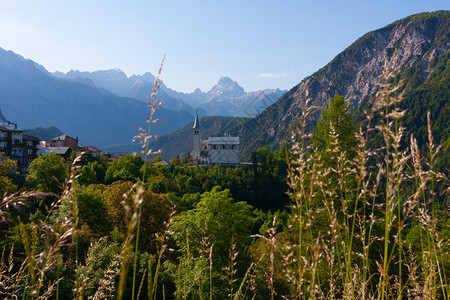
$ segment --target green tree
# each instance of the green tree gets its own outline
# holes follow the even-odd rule
[[[60,209],[60,213],[64,216],[66,216],[68,212],[73,210],[73,201],[78,201],[78,214],[80,226],[87,225],[91,233],[95,234],[97,236],[103,236],[109,233],[112,229],[111,222],[110,222],[105,201],[102,196],[102,194],[99,190],[95,190],[93,186],[86,187],[78,187],[73,197],[77,198],[70,201],[64,201]]]
[[[241,276],[248,265],[244,254],[246,248],[250,245],[252,240],[250,235],[254,217],[253,208],[244,202],[234,202],[228,190],[221,191],[219,187],[215,186],[210,192],[206,192],[201,195],[200,202],[196,203],[194,209],[182,212],[174,218],[172,226],[176,243],[184,255],[201,256],[202,252],[208,251],[206,244],[213,245],[213,251],[212,253],[214,277],[220,281],[224,274],[223,270],[229,265],[230,261],[229,253],[233,244],[235,245],[234,253],[238,253],[235,260],[238,271],[237,276]],[[215,286],[228,285],[224,282],[215,282]],[[224,290],[223,286],[220,290]]]
[[[141,209],[141,225],[139,241],[139,248],[146,250],[154,249],[152,243],[156,233],[162,231],[172,212],[172,202],[166,194],[158,194],[151,191],[146,191],[143,197],[143,201]],[[131,205],[133,193],[133,183],[128,181],[117,181],[107,186],[101,185],[97,188],[103,190],[103,195],[106,201],[107,211],[113,226],[118,228],[122,235],[126,234],[127,230],[126,226],[127,222],[127,216],[123,205]],[[127,193],[127,197],[123,196]]]
[[[347,158],[352,158],[356,154],[355,149],[356,145],[355,134],[356,127],[352,124],[351,103],[346,101],[342,96],[337,95],[333,98],[330,98],[329,102],[325,107],[321,114],[316,126],[316,130],[313,136],[313,143],[321,149],[324,154],[330,149],[333,140],[332,133],[332,128],[334,131],[337,136],[339,150],[346,151]]]
[[[26,182],[33,188],[39,191],[46,192],[61,193],[63,184],[66,173],[66,162],[63,157],[53,153],[48,154],[50,155],[42,155],[32,161],[29,167],[27,176],[26,177]]]
[[[140,171],[144,162],[144,161],[140,156],[136,155],[127,155],[124,157],[120,158],[116,161],[112,163],[109,167],[106,172],[105,181],[108,183],[118,180],[132,181],[134,182],[140,179],[142,175]]]
[[[104,166],[97,161],[92,161],[94,162],[88,162],[86,165],[82,167],[80,171],[81,175],[77,181],[81,184],[95,184],[102,183],[104,179],[106,174],[106,170]]]
[[[9,193],[17,191],[17,187],[13,182],[11,177],[14,173],[17,168],[17,163],[13,160],[8,157],[3,158],[0,154],[0,199],[5,193]]]

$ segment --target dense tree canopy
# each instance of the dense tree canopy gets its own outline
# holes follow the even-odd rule
[[[0,197],[1,197],[6,193],[11,193],[15,191],[16,191],[17,187],[13,182],[12,180],[12,176],[14,173],[17,167],[17,163],[8,157],[2,157],[0,154]]]
[[[339,150],[347,152],[347,158],[350,158],[355,155],[354,148],[356,144],[355,135],[354,136],[356,128],[352,122],[351,107],[351,103],[346,101],[342,96],[336,95],[334,98],[330,98],[329,102],[325,107],[321,114],[316,126],[316,130],[313,136],[313,141],[316,146],[323,150],[325,154],[331,146],[333,141],[332,132],[334,132],[337,137]]]
[[[66,173],[66,163],[63,157],[53,153],[48,154],[50,155],[42,155],[32,161],[29,167],[28,172],[26,179],[27,183],[29,183],[31,187],[39,191],[48,192],[61,193]]]

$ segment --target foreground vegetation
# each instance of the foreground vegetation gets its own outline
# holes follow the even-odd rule
[[[2,256],[0,266],[0,292],[3,298],[100,299],[316,299],[403,299],[449,299],[449,286],[448,167],[442,162],[449,152],[434,142],[431,121],[428,117],[426,146],[419,145],[414,135],[409,136],[406,144],[402,125],[401,96],[398,89],[387,84],[390,77],[386,74],[386,84],[374,100],[362,127],[352,123],[349,104],[340,96],[334,97],[323,111],[313,134],[304,130],[312,115],[306,102],[301,117],[297,118],[298,129],[292,137],[291,147],[274,153],[262,148],[252,154],[252,164],[247,167],[193,167],[184,165],[188,159],[173,159],[174,167],[152,164],[139,156],[130,155],[114,162],[82,154],[67,161],[56,155],[42,156],[32,162],[26,177],[13,176],[14,162],[8,159],[0,163],[0,191],[4,196],[0,207]],[[160,105],[155,99],[159,81],[150,100],[149,130],[142,130],[140,137],[145,155],[154,153],[147,146],[151,126],[159,122],[151,118]]]

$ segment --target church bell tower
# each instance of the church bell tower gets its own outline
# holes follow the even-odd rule
[[[192,154],[194,162],[194,164],[199,164],[200,162],[200,146],[201,142],[200,131],[200,125],[198,116],[198,112],[196,112],[196,114],[193,127],[193,150]]]

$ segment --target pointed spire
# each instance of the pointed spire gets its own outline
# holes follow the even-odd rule
[[[194,122],[193,129],[200,129],[200,125],[198,115],[198,111],[196,111],[196,114]]]

